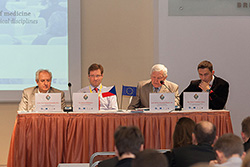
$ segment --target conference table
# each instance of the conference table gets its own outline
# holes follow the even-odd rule
[[[35,113],[19,113],[17,116],[10,144],[8,160],[8,167],[55,167],[60,163],[81,163],[88,162],[91,155],[95,152],[114,151],[114,140],[113,135],[117,127],[122,126],[129,126],[133,125],[139,127],[143,134],[145,139],[145,148],[160,149],[167,149],[172,147],[172,137],[176,123],[180,117],[188,117],[197,122],[204,120],[212,122],[217,127],[217,135],[220,136],[225,133],[232,133],[233,131],[229,110],[208,110],[206,111],[185,111],[163,112],[147,112],[139,113],[117,112],[108,112],[102,111],[94,113],[90,112],[82,113]]]

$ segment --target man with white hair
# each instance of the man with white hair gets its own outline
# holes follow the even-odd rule
[[[61,93],[61,108],[63,109],[65,106],[64,92],[59,90],[52,87],[51,86],[52,74],[49,70],[43,69],[41,69],[36,72],[36,80],[37,86],[24,89],[23,93],[22,94],[22,98],[19,104],[19,108],[18,111],[34,111],[35,107],[35,93]]]
[[[177,105],[179,104],[178,95],[178,85],[172,82],[166,80],[168,75],[167,74],[167,69],[164,65],[160,64],[157,64],[153,66],[151,70],[151,78],[150,80],[140,81],[137,86],[137,89],[136,96],[133,97],[131,102],[129,106],[128,107],[129,110],[132,110],[136,108],[148,108],[149,106],[149,94],[152,93],[174,93],[175,95],[175,105]],[[164,85],[165,83],[165,87]]]

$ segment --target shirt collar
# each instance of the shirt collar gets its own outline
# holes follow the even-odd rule
[[[91,90],[93,91],[95,87],[90,84]],[[101,83],[98,87],[97,86],[98,90],[100,90],[100,88],[102,84]]]
[[[38,93],[42,93],[39,91],[39,87],[38,89]],[[48,91],[45,93],[49,93],[49,89]]]
[[[153,91],[154,93],[156,89],[157,89],[157,93],[160,91],[161,87],[160,85],[160,87],[156,88],[153,86]]]
[[[210,85],[212,86],[213,84],[214,79],[214,75],[213,74],[212,79],[209,84]]]

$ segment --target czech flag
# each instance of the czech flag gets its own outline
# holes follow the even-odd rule
[[[102,97],[106,97],[116,95],[116,91],[115,86],[110,87],[110,90],[107,92],[102,93]]]

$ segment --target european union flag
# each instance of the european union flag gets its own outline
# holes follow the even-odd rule
[[[122,95],[131,96],[136,96],[136,90],[137,88],[136,87],[128,86],[123,86],[122,89]]]

